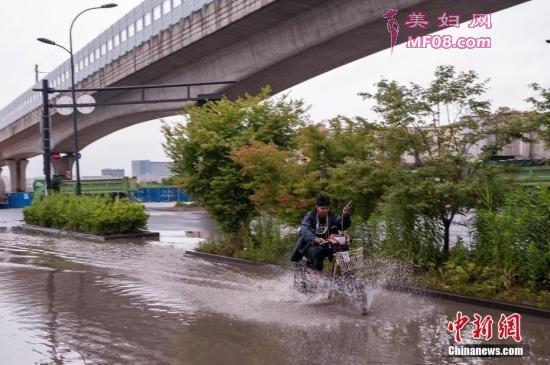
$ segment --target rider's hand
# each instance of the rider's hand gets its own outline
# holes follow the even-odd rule
[[[316,237],[314,240],[315,243],[319,245],[326,243],[326,240],[320,237]]]
[[[349,215],[351,211],[352,206],[352,202],[350,201],[343,209],[343,214]]]

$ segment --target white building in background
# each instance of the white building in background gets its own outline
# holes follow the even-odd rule
[[[132,177],[136,177],[138,182],[160,182],[164,179],[172,176],[171,167],[173,162],[156,162],[148,160],[137,160],[132,162]]]
[[[495,154],[498,157],[507,157],[511,159],[526,160],[536,160],[550,158],[550,150],[546,148],[545,143],[542,141],[529,142],[516,139],[505,146]],[[473,156],[480,156],[483,147],[493,142],[495,137],[489,137],[472,147],[471,151],[470,151]]]
[[[117,169],[105,168],[101,170],[101,176],[107,178],[124,178],[125,174],[125,173],[124,169]]]
[[[30,192],[34,191],[33,190],[33,187],[35,180],[39,180],[39,178],[27,178],[26,181],[26,187],[25,191]]]
[[[504,146],[494,154],[495,159],[510,160],[540,160],[550,158],[550,150],[542,139],[533,134],[528,137],[534,142],[525,141],[518,139],[513,140]],[[494,143],[497,137],[492,135],[486,137],[475,144],[470,146],[468,150],[468,154],[471,159],[476,159],[482,154],[483,148]],[[411,152],[404,156],[405,162],[411,164],[415,163],[415,157]],[[426,125],[420,128],[427,132],[433,132],[432,125]],[[462,138],[471,130],[465,129],[458,135],[458,139]],[[444,125],[440,131],[442,133],[449,133],[449,129],[445,129]],[[411,128],[411,131],[416,132],[416,129]],[[426,157],[424,155],[420,157]]]

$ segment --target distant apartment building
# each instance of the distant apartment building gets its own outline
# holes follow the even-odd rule
[[[538,160],[550,158],[550,150],[543,141],[534,134],[528,136],[531,141],[516,139],[505,145],[493,155],[493,159],[508,160]],[[484,148],[494,143],[497,137],[493,135],[489,135],[470,146],[467,152],[469,158],[474,159],[478,158],[483,152]],[[405,161],[410,164],[415,163],[415,158],[410,152],[404,156]],[[432,126],[428,125],[421,128],[426,135],[433,134]],[[459,139],[471,132],[469,129],[464,129],[458,137]],[[444,127],[440,130],[440,133],[449,133],[449,130]],[[416,132],[416,128],[411,128],[411,132]]]
[[[138,182],[160,182],[164,179],[172,176],[171,170],[172,162],[156,162],[148,160],[139,160],[135,161],[132,161],[132,177],[136,177]]]
[[[546,147],[544,142],[536,140],[535,135],[530,137],[535,141],[524,141],[519,139],[515,139],[505,146],[495,154],[495,157],[525,160],[523,159],[536,160],[550,158],[550,150]],[[471,154],[474,156],[481,154],[482,148],[487,145],[494,142],[494,137],[489,137],[472,147]]]
[[[40,179],[34,178],[27,178],[26,181],[25,187],[25,191],[30,192],[32,192],[34,187],[34,182]]]
[[[125,172],[124,169],[116,169],[106,168],[101,170],[101,175],[102,177],[111,178],[122,178],[125,176]]]

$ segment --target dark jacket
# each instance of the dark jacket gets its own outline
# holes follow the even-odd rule
[[[316,210],[314,209],[306,214],[301,224],[299,237],[294,250],[290,259],[291,261],[296,262],[301,260],[308,246],[314,244],[316,224]],[[343,217],[337,214],[329,212],[328,218],[329,228],[331,233],[337,233],[337,231],[342,229],[342,218],[343,220],[343,230],[346,230],[351,224],[351,218],[349,214],[344,214]]]

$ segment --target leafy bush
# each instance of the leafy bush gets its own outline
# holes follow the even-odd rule
[[[263,262],[275,264],[288,265],[291,252],[295,245],[297,237],[297,234],[288,230],[280,221],[268,215],[262,215],[254,220],[251,225],[251,232],[249,237],[243,235],[239,242],[235,244],[235,237],[230,237],[226,234],[220,234],[215,242],[207,242],[200,245],[198,251],[231,256],[239,258]]]
[[[255,219],[252,226],[252,238],[249,244],[239,251],[235,253],[236,257],[275,264],[288,265],[291,252],[296,243],[297,235],[291,232],[285,232],[285,227],[276,219],[268,215],[263,215]]]
[[[548,232],[550,225],[550,188],[520,188],[506,195],[503,205],[496,209],[480,209],[477,214],[476,223],[475,261],[478,265],[491,267],[496,275],[500,277],[504,286],[508,289],[518,285],[528,287],[534,290],[542,288],[550,291],[550,236]]]
[[[467,245],[460,241],[451,248],[448,258],[440,255],[439,250],[438,227],[428,219],[408,215],[404,209],[396,209],[387,204],[378,212],[370,217],[371,236],[369,243],[372,253],[387,258],[396,258],[407,263],[412,263],[417,270],[423,272],[417,277],[430,287],[487,298],[525,303],[550,308],[550,236],[548,232],[550,228],[550,189],[542,187],[520,187],[513,190],[500,192],[502,196],[497,199],[490,197],[491,204],[484,204],[475,211],[474,240],[471,244]]]
[[[32,205],[23,210],[24,219],[26,223],[46,227],[78,232],[105,235],[134,232],[140,229],[146,228],[147,220],[147,215],[144,208],[141,204],[120,199],[112,200],[108,197],[94,196],[78,196],[58,193],[50,195],[39,200],[34,201]]]
[[[403,260],[413,265],[417,270],[427,270],[435,268],[441,260],[441,254],[439,250],[439,242],[441,242],[441,231],[440,222],[436,219],[424,216],[417,216],[416,219],[405,210],[397,206],[386,205],[378,212],[371,215],[369,222],[371,229],[370,245],[372,249],[385,255]]]
[[[493,299],[518,302],[550,308],[550,237],[548,233],[550,226],[550,189],[542,187],[521,187],[504,194],[502,201],[495,205],[491,204],[477,209],[475,221],[475,240],[469,248],[461,244],[452,247],[450,257],[438,269],[428,272],[424,278],[429,286],[446,290]]]

